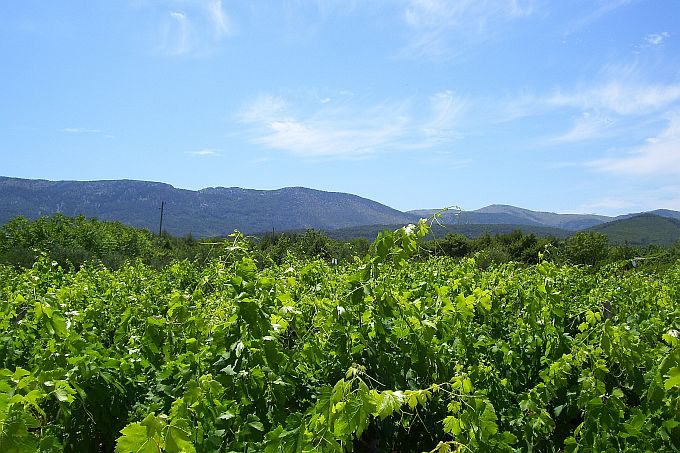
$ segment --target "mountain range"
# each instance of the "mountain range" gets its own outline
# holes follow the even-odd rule
[[[158,231],[161,202],[164,202],[163,230],[178,236],[189,234],[199,237],[224,236],[236,229],[248,234],[271,231],[302,230],[310,228],[329,231],[336,230],[341,237],[356,231],[372,232],[388,225],[404,225],[435,214],[439,210],[427,209],[403,212],[371,200],[347,193],[329,192],[299,187],[292,187],[275,190],[259,190],[230,187],[207,188],[196,191],[176,188],[166,183],[129,180],[83,181],[53,181],[0,177],[0,225],[19,215],[32,219],[45,215],[60,213],[71,216],[80,215],[106,220],[116,220],[132,226]],[[472,234],[476,231],[502,232],[519,227],[540,235],[550,234],[564,237],[574,232],[632,218],[641,213],[634,213],[613,217],[591,214],[562,214],[534,211],[507,205],[496,204],[472,211],[447,210],[441,213],[440,223],[451,225],[451,229]],[[680,220],[680,212],[662,209],[648,213],[660,218]],[[666,222],[664,228],[671,228],[664,237],[672,237],[672,222]]]
[[[0,177],[0,225],[19,215],[32,219],[45,215],[60,213],[71,216],[80,215],[106,220],[116,220],[132,226],[158,231],[161,202],[164,202],[163,230],[174,235],[192,234],[199,237],[224,236],[237,229],[245,233],[251,233],[311,228],[325,230],[371,224],[406,224],[413,221],[414,216],[355,195],[294,187],[272,190],[259,190],[236,188],[207,188],[196,191],[181,189],[163,183],[127,180],[95,181],[47,181]]]

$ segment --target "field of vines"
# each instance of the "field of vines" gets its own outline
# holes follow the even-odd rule
[[[680,262],[659,273],[648,273],[621,263],[599,269],[554,264],[546,254],[537,265],[504,264],[482,269],[472,259],[412,258],[428,225],[422,224],[380,234],[368,256],[337,266],[318,260],[289,260],[280,266],[255,261],[248,242],[236,234],[225,243],[223,255],[206,263],[175,262],[158,270],[133,261],[114,271],[93,263],[65,270],[44,254],[28,270],[0,265],[0,452],[345,452],[665,452],[680,451]]]

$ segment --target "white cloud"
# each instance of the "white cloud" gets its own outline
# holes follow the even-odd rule
[[[611,197],[603,197],[581,205],[577,211],[580,212],[597,212],[608,211],[608,212],[627,209],[634,207],[636,204],[627,198]]]
[[[645,41],[649,44],[654,46],[659,45],[665,40],[670,37],[670,33],[668,32],[662,32],[658,33],[650,34],[645,37]]]
[[[597,212],[612,215],[661,209],[680,210],[680,185],[676,184],[669,184],[652,187],[647,186],[643,187],[633,184],[628,184],[624,183],[611,188],[610,193],[583,204],[574,210],[578,212]]]
[[[295,155],[308,158],[361,158],[381,152],[411,149],[432,148],[443,142],[453,141],[458,118],[464,107],[464,103],[460,101],[449,90],[433,95],[428,101],[416,102],[410,99],[397,102],[383,102],[371,105],[348,97],[338,103],[320,103],[316,101],[305,102],[299,99],[293,102],[271,95],[262,95],[245,107],[239,116],[239,121],[250,125],[250,141],[269,148],[283,150]]]
[[[434,140],[447,140],[455,137],[457,133],[455,126],[457,126],[460,118],[466,107],[466,103],[457,97],[450,91],[447,90],[436,94],[430,97],[431,117],[423,126],[423,131],[425,135]]]
[[[181,9],[166,10],[166,16],[160,29],[160,46],[164,53],[177,56],[188,55],[200,55],[211,52],[222,40],[226,36],[230,34],[233,28],[229,17],[225,12],[221,0],[193,0],[179,1],[168,1],[173,6],[181,5]]]
[[[190,154],[197,157],[208,157],[212,156],[214,157],[221,156],[220,150],[208,148],[204,149],[202,149],[195,151],[189,152],[189,155]]]
[[[544,100],[549,105],[560,107],[574,107],[586,110],[591,109],[607,110],[620,115],[636,115],[647,114],[667,107],[680,100],[680,84],[641,84],[615,80],[602,84],[576,91],[568,92],[558,91]]]
[[[503,99],[492,99],[487,101],[487,115],[493,123],[509,122],[522,118],[544,116],[555,114],[570,113],[576,115],[571,130],[553,139],[554,142],[572,142],[598,137],[613,131],[614,126],[636,122],[641,125],[655,119],[671,109],[677,109],[680,104],[680,83],[675,82],[667,83],[655,81],[651,82],[640,67],[633,65],[606,65],[590,83],[568,88],[557,88],[551,92],[543,93],[522,93]],[[624,132],[619,127],[618,132]]]
[[[215,33],[218,38],[228,34],[231,29],[228,17],[226,15],[222,7],[222,0],[213,0],[208,2],[207,8],[211,19],[213,24]]]
[[[103,137],[107,139],[114,139],[115,136],[105,131],[98,129],[94,129],[75,127],[67,127],[69,128],[64,128],[59,131],[69,134],[88,134],[97,135]]]
[[[413,28],[433,28],[442,26],[449,27],[460,27],[472,23],[476,28],[485,27],[489,21],[501,18],[508,19],[530,15],[533,11],[533,2],[527,1],[522,4],[517,0],[410,0],[404,14],[404,18],[407,25]]]
[[[168,53],[175,55],[181,55],[186,53],[191,49],[190,38],[190,24],[185,13],[178,11],[173,11],[168,14],[173,20],[173,24],[169,24],[165,32],[164,47]]]
[[[264,122],[269,122],[281,119],[282,115],[284,115],[286,107],[286,103],[282,98],[267,94],[259,96],[245,107],[240,113],[240,120],[245,123]]]
[[[588,165],[598,170],[609,173],[622,174],[637,176],[649,176],[660,177],[665,176],[680,177],[680,111],[668,116],[668,127],[652,140],[646,139],[645,143],[631,150],[622,156],[603,158],[590,161]]]
[[[266,163],[271,161],[273,159],[270,157],[266,156],[264,157],[260,157],[255,159],[251,161],[252,164],[256,164],[257,165]]]
[[[610,80],[572,89],[556,89],[552,93],[540,94],[523,93],[506,99],[494,99],[490,101],[488,109],[495,122],[507,122],[522,118],[547,114],[553,112],[576,110],[583,116],[575,121],[573,138],[584,134],[589,126],[594,133],[594,127],[599,120],[601,126],[606,126],[620,117],[643,117],[664,112],[670,108],[674,108],[680,100],[680,84],[667,84],[636,82],[621,80]]]
[[[62,132],[69,133],[93,133],[97,134],[102,132],[103,131],[97,129],[77,128],[72,127],[70,128],[65,128],[61,129]]]
[[[630,4],[634,0],[603,0],[605,1],[591,2],[591,3],[595,8],[584,15],[574,22],[569,25],[564,35],[569,35],[578,31],[595,22],[604,16]]]
[[[584,112],[575,119],[572,128],[564,134],[553,139],[552,142],[559,143],[568,143],[575,142],[597,138],[606,134],[613,124],[615,122],[608,117],[591,112]]]
[[[404,22],[412,33],[409,43],[401,54],[408,56],[426,57],[437,60],[448,58],[460,48],[462,42],[483,41],[498,31],[500,24],[531,15],[534,11],[534,0],[409,0],[403,15]]]
[[[400,135],[399,124],[387,125],[380,127],[337,127],[330,122],[318,121],[289,121],[276,121],[269,124],[269,133],[257,138],[255,142],[272,148],[285,150],[304,157],[361,157],[376,152],[377,148],[394,142]]]

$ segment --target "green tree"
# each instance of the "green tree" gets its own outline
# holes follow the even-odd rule
[[[596,265],[607,259],[609,248],[609,241],[607,235],[593,231],[583,231],[575,234],[566,241],[565,248],[566,258],[574,264]]]

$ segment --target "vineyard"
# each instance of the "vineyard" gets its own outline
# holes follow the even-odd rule
[[[266,264],[255,258],[249,242],[236,233],[224,244],[221,256],[201,264],[180,260],[158,269],[134,260],[114,270],[93,262],[67,271],[43,253],[30,269],[0,266],[0,450],[4,452],[346,452],[668,452],[680,450],[680,262],[663,271],[645,272],[625,262],[597,268],[554,263],[547,251],[536,265],[508,263],[481,268],[472,257],[456,260],[446,257],[413,258],[428,227],[422,224],[380,234],[367,256],[333,266],[326,261],[292,259]]]

